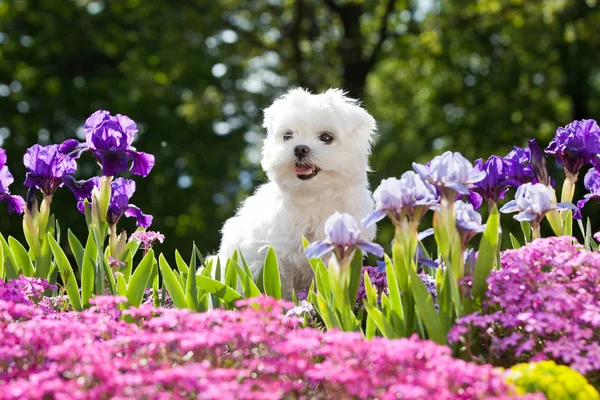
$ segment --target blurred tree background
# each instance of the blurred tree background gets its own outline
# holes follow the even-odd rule
[[[141,129],[135,147],[156,155],[156,166],[148,178],[135,177],[138,189],[131,202],[156,217],[152,228],[167,235],[162,250],[187,250],[194,240],[206,253],[218,248],[220,226],[234,211],[239,201],[264,179],[259,163],[262,135],[261,110],[288,87],[301,86],[317,91],[341,86],[360,99],[379,122],[379,134],[372,160],[371,184],[375,187],[382,178],[403,173],[415,160],[424,161],[446,150],[460,151],[470,159],[505,154],[515,145],[524,146],[528,138],[537,137],[545,147],[557,128],[575,119],[599,117],[600,111],[600,7],[595,0],[256,0],[245,1],[174,0],[0,0],[0,145],[8,151],[9,165],[16,179],[12,193],[25,195],[22,155],[33,143],[59,143],[70,137],[83,137],[82,125],[88,115],[100,108],[131,116]],[[74,197],[65,189],[56,194],[52,209],[62,224],[81,234],[85,229],[83,218],[76,210]],[[21,218],[0,208],[0,231],[21,238]],[[98,170],[90,156],[77,178],[92,177]],[[132,229],[132,220],[120,225]]]

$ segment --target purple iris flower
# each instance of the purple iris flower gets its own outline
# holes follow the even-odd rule
[[[424,181],[419,175],[412,171],[407,171],[402,175],[400,179],[392,178],[384,179],[374,193],[373,197],[376,203],[376,210],[368,215],[362,220],[362,224],[366,227],[381,220],[388,214],[395,224],[405,216],[412,220],[420,220],[425,212],[431,207],[439,203],[439,196],[434,186],[429,183]]]
[[[28,171],[26,175],[25,186],[37,188],[42,191],[45,195],[50,196],[54,194],[57,189],[63,185],[64,179],[68,177],[76,171],[77,167],[75,160],[67,155],[63,154],[59,151],[59,145],[53,145],[41,146],[37,144],[29,148],[23,158],[24,164]]]
[[[468,185],[478,182],[485,178],[485,171],[475,169],[469,161],[458,152],[453,153],[448,151],[441,155],[434,157],[430,162],[429,166],[416,163],[413,163],[413,169],[420,175],[422,179],[429,182],[435,186],[445,198],[451,199],[455,200],[456,194],[469,195],[470,193]]]
[[[562,164],[566,172],[572,176],[576,175],[582,166],[591,163],[595,165],[600,164],[597,156],[600,151],[600,128],[595,120],[590,119],[586,120],[576,120],[565,126],[557,129],[555,136],[548,146],[545,150],[546,154],[554,156],[560,164]]]
[[[135,122],[128,117],[120,114],[112,117],[108,111],[100,110],[92,114],[85,122],[84,129],[86,140],[85,145],[73,139],[66,140],[61,146],[61,152],[71,155],[77,159],[83,151],[91,151],[97,159],[102,168],[102,175],[107,176],[114,176],[121,172],[129,170],[135,175],[147,176],[156,162],[153,155],[137,151],[132,145],[135,135],[138,131]]]
[[[583,218],[581,212],[584,205],[589,201],[593,199],[600,202],[600,172],[594,168],[591,168],[586,174],[584,178],[584,186],[590,193],[586,194],[583,199],[577,202],[577,210],[574,214],[573,217],[577,219]]]
[[[8,203],[8,212],[23,213],[25,205],[25,200],[20,196],[10,194],[9,185],[13,183],[14,179],[12,175],[9,171],[6,165],[7,157],[4,149],[0,148],[0,201]]]
[[[534,180],[534,176],[532,168],[530,164],[531,156],[531,152],[529,148],[521,148],[515,146],[513,150],[508,153],[503,159],[506,167],[506,175],[511,181],[513,187],[517,187],[522,184],[531,182]]]
[[[111,183],[111,197],[107,215],[107,222],[111,225],[115,225],[122,216],[131,217],[136,217],[138,227],[148,228],[152,224],[153,216],[144,214],[141,209],[134,205],[128,202],[135,192],[136,186],[134,181],[122,178],[116,178]],[[100,187],[100,178],[96,177],[85,182],[86,188],[91,188],[84,198],[91,199],[92,195],[92,189]],[[83,214],[84,210],[84,204],[83,199],[78,202],[78,208]]]
[[[383,257],[384,252],[382,247],[378,244],[365,241],[360,239],[361,232],[357,222],[352,216],[346,213],[340,213],[336,211],[327,220],[324,228],[326,236],[325,240],[313,242],[306,249],[307,258],[319,258],[333,250],[340,261],[352,252],[354,248],[358,248],[365,252],[374,254],[379,257]]]
[[[486,175],[484,179],[471,185],[471,197],[478,197],[482,200],[475,201],[471,198],[470,201],[477,209],[483,200],[490,202],[496,203],[499,199],[503,199],[505,194],[509,187],[517,187],[521,184],[514,178],[510,174],[516,167],[511,166],[508,161],[498,156],[493,155],[484,162],[482,159],[476,161],[475,169],[481,171],[485,171]]]

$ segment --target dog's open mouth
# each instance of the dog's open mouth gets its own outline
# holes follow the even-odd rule
[[[320,170],[318,167],[308,164],[300,162],[296,162],[294,170],[298,178],[302,180],[308,180],[314,178],[318,174]]]

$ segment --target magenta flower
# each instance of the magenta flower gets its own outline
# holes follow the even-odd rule
[[[324,228],[326,236],[325,240],[313,242],[306,249],[307,258],[319,258],[331,251],[335,252],[339,260],[343,259],[352,252],[354,248],[358,248],[365,252],[374,254],[379,257],[383,257],[383,248],[378,244],[365,241],[360,239],[361,232],[355,219],[350,215],[346,213],[340,213],[336,211],[327,220]]]
[[[5,399],[74,399],[140,398],[157,399],[177,398],[236,399],[399,399],[411,400],[424,399],[540,399],[534,395],[522,397],[505,381],[503,372],[488,365],[478,365],[452,357],[452,349],[415,337],[391,340],[380,338],[365,340],[361,333],[332,331],[326,332],[311,328],[298,329],[299,319],[285,317],[283,310],[291,308],[293,304],[263,297],[237,302],[238,311],[218,310],[202,313],[145,306],[121,310],[127,298],[112,296],[96,296],[92,308],[79,312],[53,312],[36,303],[26,291],[32,285],[21,278],[16,287],[10,282],[0,282],[0,398]],[[128,323],[119,318],[123,313],[137,323]]]
[[[60,149],[62,153],[72,154],[76,159],[83,151],[91,151],[102,167],[102,175],[107,176],[114,176],[121,172],[129,170],[135,175],[147,176],[156,162],[153,155],[137,151],[132,145],[135,135],[138,131],[137,126],[129,117],[119,114],[112,117],[108,111],[100,110],[92,114],[86,121],[84,127],[86,138],[86,144],[79,143],[76,139],[69,139],[62,144]]]
[[[473,343],[474,356],[481,362],[485,361],[498,365],[507,366],[522,362],[550,359],[568,365],[582,373],[597,378],[600,372],[600,292],[597,285],[600,280],[600,253],[585,251],[573,237],[561,236],[536,240],[517,250],[504,251],[501,257],[502,269],[492,271],[487,280],[488,288],[483,304],[483,311],[461,317],[448,336],[451,342]]]
[[[562,164],[566,172],[573,176],[577,174],[582,166],[591,163],[595,165],[600,164],[597,156],[600,152],[600,128],[595,120],[590,119],[586,120],[576,120],[563,127],[559,127],[556,132],[556,135],[545,150],[546,154],[554,156],[560,164]]]
[[[23,158],[24,164],[28,171],[26,175],[25,186],[36,188],[41,191],[47,196],[53,195],[57,189],[63,185],[65,179],[72,179],[71,175],[76,172],[77,166],[75,160],[69,156],[61,153],[59,150],[59,145],[53,145],[41,146],[37,144],[28,149]]]
[[[23,213],[25,205],[25,200],[21,196],[15,195],[11,195],[9,187],[14,181],[12,174],[9,171],[6,165],[7,157],[4,149],[0,148],[0,201],[8,203],[8,212],[15,212],[19,214]]]
[[[120,177],[115,179],[111,183],[111,197],[106,220],[111,225],[115,225],[122,216],[131,217],[136,218],[138,227],[148,228],[152,224],[153,216],[144,214],[140,208],[128,202],[135,192],[136,186],[134,180],[125,179]],[[86,181],[82,186],[83,190],[88,190],[78,203],[78,208],[83,214],[84,210],[83,199],[91,199],[92,195],[92,189],[99,188],[100,182],[100,178],[96,177]]]

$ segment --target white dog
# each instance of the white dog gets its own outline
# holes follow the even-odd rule
[[[302,89],[292,89],[265,110],[263,126],[267,129],[267,136],[263,144],[261,164],[270,181],[259,187],[253,195],[245,200],[235,215],[224,224],[219,255],[222,264],[237,249],[243,254],[255,278],[260,274],[269,245],[273,247],[278,258],[284,298],[291,298],[292,289],[298,291],[309,287],[313,277],[312,270],[303,249],[301,237],[305,236],[310,242],[325,239],[324,224],[327,218],[336,211],[349,213],[359,221],[372,210],[374,206],[367,180],[368,158],[376,125],[374,118],[358,105],[357,100],[346,97],[341,90],[331,89],[322,94],[314,95]],[[375,237],[375,226],[362,231],[362,239],[371,240]]]

